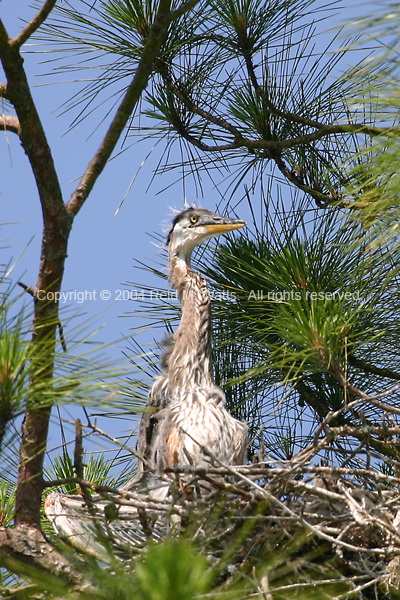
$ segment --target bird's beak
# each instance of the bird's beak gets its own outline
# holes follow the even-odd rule
[[[212,235],[220,234],[228,232],[233,230],[238,229],[246,225],[246,222],[237,219],[223,218],[222,222],[206,224],[205,227],[208,233]]]

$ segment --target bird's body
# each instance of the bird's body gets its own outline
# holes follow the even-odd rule
[[[153,385],[149,393],[148,413],[142,420],[139,435],[137,449],[145,458],[152,471],[161,476],[166,467],[191,465],[198,467],[208,465],[211,454],[226,464],[243,464],[246,450],[247,426],[233,417],[226,409],[224,392],[215,386],[213,379],[211,351],[211,302],[207,284],[203,276],[190,268],[190,256],[195,245],[215,235],[243,226],[243,221],[220,217],[204,209],[190,208],[177,215],[169,236],[169,262],[171,286],[177,290],[182,306],[181,322],[177,330],[168,340],[162,363],[162,372]]]
[[[180,466],[207,467],[212,460],[229,465],[243,464],[245,460],[247,437],[247,425],[234,418],[225,407],[225,396],[222,390],[215,386],[213,379],[211,348],[211,315],[210,296],[205,278],[190,268],[190,257],[195,246],[209,238],[246,225],[243,221],[218,216],[206,209],[190,208],[177,215],[168,237],[170,284],[178,293],[183,308],[178,330],[167,339],[161,363],[161,373],[150,390],[148,403],[140,424],[137,447],[139,455],[138,476],[120,491],[129,493],[150,495],[154,501],[163,501],[168,497],[171,480],[165,473],[165,468]],[[85,514],[85,504],[82,498],[52,494],[46,499],[45,510],[55,529],[75,546],[99,557],[97,534],[93,524],[93,515]],[[114,544],[120,547],[138,544],[137,539],[145,541],[148,534],[141,529],[139,509],[130,507],[126,516],[122,515],[125,506],[121,506],[118,520],[110,526],[104,518],[103,530],[109,533]],[[100,497],[92,499],[97,518],[101,520],[105,502]],[[153,515],[153,528],[164,522]]]
[[[210,457],[214,457],[219,461],[231,465],[243,464],[245,458],[247,426],[234,418],[225,408],[225,396],[219,388],[209,388],[185,389],[179,390],[162,418],[152,452],[151,463],[157,468],[157,473],[161,475],[166,467],[189,465],[199,467],[210,466]]]

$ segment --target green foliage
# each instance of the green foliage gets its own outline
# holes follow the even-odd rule
[[[226,339],[240,338],[250,355],[261,354],[257,371],[268,379],[268,384],[292,381],[309,374],[320,372],[333,372],[336,368],[347,369],[349,355],[374,358],[379,356],[384,348],[397,346],[399,333],[395,320],[398,309],[396,294],[399,271],[399,250],[397,244],[387,248],[368,249],[365,243],[354,244],[359,236],[359,228],[333,212],[306,224],[307,212],[294,225],[291,216],[281,221],[282,229],[273,231],[269,237],[245,238],[231,240],[219,246],[213,267],[207,269],[207,273],[217,283],[231,291],[229,309],[221,302],[217,311],[217,330],[227,329]],[[385,364],[400,373],[397,352],[385,356]]]
[[[28,383],[29,363],[31,356],[31,351],[27,336],[29,329],[28,320],[30,315],[21,307],[19,311],[15,309],[16,302],[20,299],[20,295],[16,293],[10,277],[13,267],[9,265],[1,265],[0,270],[0,456],[5,446],[10,451],[10,455],[0,462],[0,477],[10,473],[10,465],[15,462],[12,455],[18,436],[14,426],[15,419],[22,414],[25,409],[27,400],[26,391]]]
[[[26,398],[25,393],[28,380],[28,367],[30,356],[30,348],[29,344],[26,340],[26,336],[22,330],[22,323],[18,322],[14,324],[12,330],[8,329],[11,325],[5,319],[0,326],[0,448],[10,422],[24,410],[26,405]]]
[[[399,214],[398,203],[398,179],[396,165],[399,159],[398,139],[400,130],[398,117],[400,101],[398,84],[400,75],[399,50],[400,45],[399,28],[399,15],[397,9],[384,2],[374,16],[364,16],[353,24],[353,29],[358,32],[357,40],[348,47],[352,50],[367,48],[371,50],[365,59],[343,76],[355,85],[356,93],[348,94],[346,100],[351,111],[355,111],[359,120],[369,125],[378,124],[390,128],[385,136],[376,134],[364,143],[359,140],[355,145],[351,163],[344,158],[341,168],[347,180],[345,197],[352,211],[353,218],[362,224],[365,236],[373,247],[386,242],[389,237],[397,238]]]
[[[15,501],[15,485],[3,480],[0,480],[0,527],[6,527],[12,523],[14,517]]]
[[[297,173],[297,186],[305,187],[332,202],[344,194],[349,179],[355,140],[351,133],[302,143],[291,143],[313,132],[313,122],[339,123],[353,118],[348,99],[362,90],[362,82],[348,74],[330,82],[330,74],[343,59],[345,52],[327,47],[325,52],[316,53],[314,43],[318,22],[330,18],[336,6],[322,7],[316,2],[287,1],[257,2],[250,0],[231,0],[200,3],[172,23],[161,53],[155,65],[151,83],[144,97],[140,123],[131,122],[131,134],[166,140],[166,147],[155,171],[160,173],[177,165],[174,144],[178,144],[182,162],[200,183],[201,171],[214,179],[215,168],[222,172],[228,169],[234,174],[234,185],[238,185],[247,173],[261,169],[264,176],[269,175],[274,164],[284,173]],[[72,65],[68,60],[68,52],[91,52],[96,70],[104,71],[100,78],[81,77],[88,83],[64,105],[65,110],[81,108],[74,125],[92,111],[94,101],[99,105],[105,88],[112,98],[125,87],[135,69],[146,41],[158,3],[130,0],[102,0],[92,5],[89,17],[69,3],[58,6],[40,36],[51,43],[53,52],[62,52],[66,65],[57,60],[57,69],[77,71],[92,67],[89,60]],[[277,148],[270,151],[263,146],[264,141],[278,142]],[[237,143],[242,135],[249,139],[249,145]]]
[[[135,573],[138,583],[139,597],[145,600],[191,600],[200,594],[204,594],[210,589],[211,575],[205,557],[199,554],[191,543],[184,539],[166,541],[164,544],[150,546],[147,552],[136,568]]]
[[[274,212],[270,205],[263,231],[255,223],[255,233],[229,238],[219,245],[216,252],[207,253],[201,264],[209,281],[213,281],[213,328],[215,343],[214,364],[217,383],[224,387],[228,404],[236,416],[249,422],[252,442],[250,457],[262,447],[274,457],[288,460],[300,449],[312,443],[312,433],[329,412],[342,409],[344,415],[337,424],[373,423],[380,418],[380,411],[366,402],[361,413],[345,410],[346,404],[356,397],[341,384],[344,379],[368,395],[384,391],[400,380],[399,346],[400,342],[398,289],[400,256],[398,241],[392,238],[386,245],[371,246],[357,222],[333,210],[329,212],[311,211],[300,203],[288,211]],[[399,450],[389,447],[378,449],[394,457]],[[391,395],[391,402],[397,404],[399,396],[397,392]]]
[[[84,468],[83,473],[84,479],[98,485],[103,485],[113,487],[117,487],[117,481],[111,473],[113,466],[113,459],[107,460],[103,454],[98,455],[90,454],[86,457],[84,453],[82,459]],[[52,466],[47,469],[47,476],[49,480],[70,478],[77,477],[73,460],[66,450],[61,454],[52,458]],[[74,483],[66,483],[60,486],[57,486],[56,490],[69,494],[75,495],[80,493],[79,486]]]

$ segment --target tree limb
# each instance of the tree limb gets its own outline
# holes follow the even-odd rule
[[[15,116],[2,114],[1,116],[0,114],[0,129],[5,131],[9,131],[19,136],[21,132],[20,124],[18,118]]]
[[[344,389],[346,389],[355,396],[363,400],[373,403],[375,403],[382,398],[389,396],[400,389],[400,383],[394,386],[387,391],[378,393],[373,395],[372,396],[363,392],[354,386],[346,379],[338,365],[330,367],[329,371],[337,380]],[[393,407],[389,407],[389,405],[385,405],[386,408],[391,410],[390,411],[400,415],[400,409]],[[382,406],[384,405],[380,403]]]
[[[177,20],[179,18],[194,8],[199,2],[199,0],[188,0],[182,4],[181,5],[181,6],[174,10],[170,11],[170,22]]]
[[[205,143],[200,139],[194,136],[190,133],[186,127],[185,128],[182,123],[182,127],[180,127],[178,132],[180,136],[181,136],[191,144],[201,150],[205,152],[219,152],[237,149],[240,146],[235,142],[226,144],[216,145],[212,146]]]
[[[52,156],[42,124],[32,97],[18,45],[13,43],[0,19],[0,57],[7,80],[7,98],[14,105],[20,125],[20,137],[22,145],[28,157],[36,182],[42,209],[44,227],[43,232],[40,265],[36,289],[55,293],[60,291],[68,242],[72,221],[64,206],[61,189]],[[31,366],[31,374],[32,398],[23,423],[18,482],[16,493],[16,526],[25,525],[34,526],[40,529],[41,481],[51,407],[40,407],[40,394],[36,397],[33,390],[41,388],[43,394],[45,387],[51,395],[56,334],[58,320],[58,303],[53,300],[40,300],[36,297],[34,301],[34,315],[32,345],[35,349]]]
[[[63,579],[65,584],[70,583],[82,584],[84,577],[79,571],[75,570],[70,562],[55,548],[51,545],[37,529],[26,527],[22,527],[18,529],[6,528],[0,528],[0,554],[1,564],[12,572],[21,574],[22,569],[28,570],[29,567],[38,567],[47,573],[46,578],[51,573],[60,585],[59,576]],[[27,573],[29,577],[29,570]]]
[[[260,140],[249,140],[244,138],[244,146],[254,149],[281,150],[302,145],[306,145],[313,141],[317,141],[325,137],[341,134],[362,134],[371,137],[376,137],[380,136],[389,138],[400,136],[400,127],[376,127],[370,126],[360,123],[353,124],[341,124],[323,125],[317,131],[280,141],[258,139]]]
[[[275,163],[278,169],[287,180],[295,185],[299,189],[309,194],[316,202],[319,207],[323,207],[338,201],[338,198],[332,195],[331,197],[316,189],[304,183],[299,175],[287,166],[287,165],[283,159],[281,151],[268,151],[268,155]]]
[[[323,428],[329,431],[333,428],[342,428],[357,439],[364,440],[365,436],[359,427],[355,427],[353,423],[343,413],[351,409],[355,412],[356,418],[360,418],[359,414],[353,408],[361,401],[366,400],[378,407],[383,408],[383,403],[378,404],[378,399],[383,395],[387,395],[400,388],[400,384],[391,390],[372,397],[367,395],[347,383],[347,390],[360,399],[360,400],[345,405],[336,411],[330,411],[328,407],[316,398],[311,389],[305,382],[301,380],[295,383],[295,388],[300,395],[301,399],[309,405],[317,413],[321,420],[321,424],[317,429],[314,436],[314,445],[317,441],[317,439]],[[369,444],[377,451],[386,456],[397,459],[399,456],[399,450],[392,444],[384,442],[371,436],[368,439]],[[400,414],[400,409],[396,409],[391,411]],[[365,427],[372,427],[372,424],[367,422]],[[343,385],[343,378],[338,382]]]
[[[199,0],[191,0],[183,5],[176,11],[170,11],[171,0],[160,0],[160,5],[142,54],[133,79],[101,144],[97,152],[87,168],[78,186],[67,204],[67,210],[71,216],[75,216],[79,211],[110,157],[131,115],[148,83],[156,59],[162,44],[166,39],[169,25],[174,18],[178,18],[184,12],[194,7]]]
[[[7,97],[16,110],[21,130],[21,142],[28,157],[37,183],[45,223],[49,220],[56,220],[52,225],[52,231],[48,231],[46,242],[51,245],[50,241],[57,233],[64,237],[69,234],[70,224],[70,219],[64,207],[61,190],[48,142],[32,97],[23,64],[23,60],[17,47],[14,47],[3,24],[0,19],[0,57],[7,79]],[[53,231],[59,227],[61,231]],[[42,254],[42,259],[46,258]]]
[[[40,10],[36,15],[26,26],[15,38],[11,40],[11,45],[19,49],[32,35],[43,23],[46,19],[54,7],[57,0],[46,0],[44,4]]]

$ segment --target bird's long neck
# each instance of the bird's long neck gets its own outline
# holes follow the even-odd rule
[[[183,388],[213,386],[211,355],[211,312],[210,297],[206,281],[201,275],[190,268],[188,260],[178,255],[172,255],[170,262],[170,285],[177,290],[181,300],[182,312],[180,324],[174,335],[174,345],[168,360],[169,385],[175,388]]]

